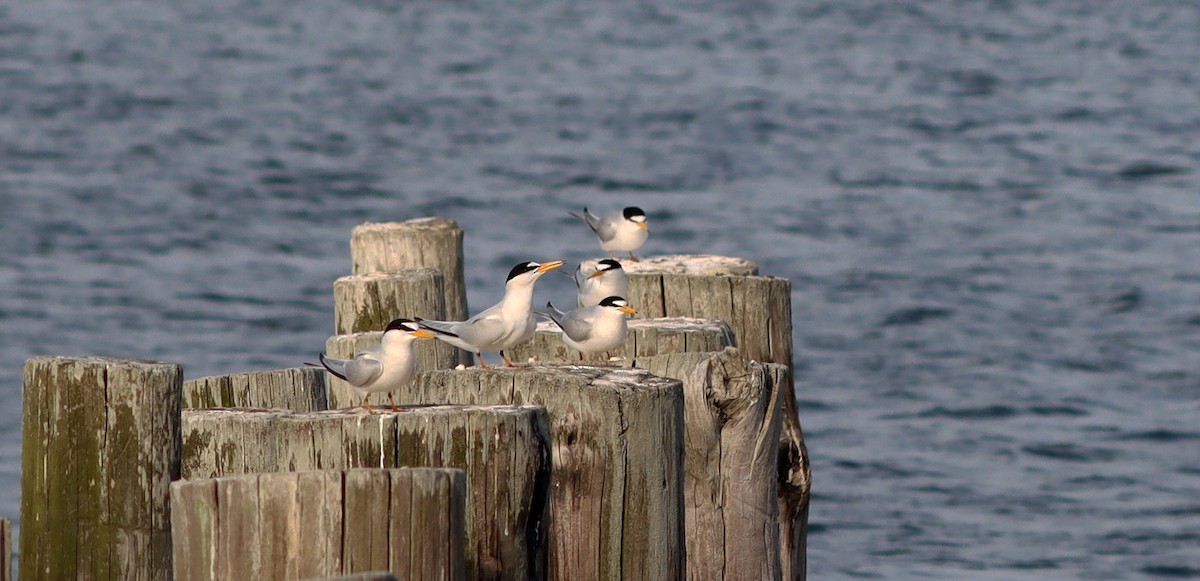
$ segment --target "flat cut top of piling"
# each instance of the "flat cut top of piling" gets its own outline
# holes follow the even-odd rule
[[[385,406],[374,407],[373,415],[359,407],[314,411],[296,411],[281,409],[253,408],[210,408],[185,410],[184,415],[193,418],[245,417],[251,415],[260,418],[266,418],[296,420],[310,420],[374,415],[381,416],[402,416],[407,415],[424,417],[468,413],[482,413],[502,415],[519,415],[538,412],[543,406],[531,404],[476,404],[468,405],[446,404],[405,404],[397,406],[400,411],[392,412]]]
[[[39,362],[50,362],[59,363],[70,362],[89,365],[136,365],[140,366],[145,365],[153,366],[160,365],[178,365],[170,362],[155,360],[91,355],[78,357],[72,356],[52,355],[50,356],[37,356],[29,358],[26,363],[27,365]]]
[[[753,261],[745,258],[697,254],[673,255],[654,256],[643,258],[639,261],[618,258],[626,272],[632,274],[673,274],[714,276],[719,275],[753,276],[758,274],[758,265]],[[599,259],[592,259],[581,262],[585,271],[594,269]]]
[[[388,222],[380,223],[366,222],[357,226],[353,229],[353,233],[390,230],[400,226],[410,229],[418,229],[441,230],[458,228],[458,224],[453,219],[442,217],[423,217],[400,222]]]
[[[492,385],[507,385],[513,388],[534,385],[559,389],[599,389],[612,392],[657,391],[681,389],[678,380],[660,377],[641,369],[612,366],[551,362],[534,364],[523,364],[513,368],[495,366],[485,369],[470,367],[463,369],[429,371],[420,373],[416,383],[420,384],[433,378],[446,378],[455,377],[454,381],[466,385],[486,379]]]
[[[627,320],[627,325],[630,330],[635,330],[643,328],[648,328],[672,330],[697,330],[704,329],[718,331],[727,330],[728,326],[724,323],[716,320],[686,317],[663,317],[659,318],[651,318],[631,319]],[[561,333],[561,328],[551,321],[539,320],[535,331],[542,332],[548,332]]]
[[[441,276],[441,271],[431,268],[409,268],[398,271],[386,272],[373,272],[354,274],[342,276],[335,280],[335,285],[339,283],[373,281],[403,279],[419,279],[427,277]]]

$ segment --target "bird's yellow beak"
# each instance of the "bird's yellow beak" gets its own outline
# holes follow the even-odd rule
[[[591,274],[586,278],[590,279],[598,277],[602,275],[608,271],[598,269]]]
[[[424,329],[418,329],[420,330],[412,331],[410,334],[414,337],[422,339],[431,339],[435,338],[434,334]]]
[[[644,222],[639,222],[637,223],[640,228],[644,230],[649,231],[647,223],[643,221]]]
[[[630,306],[624,306],[617,309],[620,311],[627,314],[632,315],[637,315],[637,310]]]
[[[543,263],[537,268],[535,272],[540,273],[546,272],[555,269],[562,267],[564,264],[564,262],[560,260],[555,260],[549,262]]]

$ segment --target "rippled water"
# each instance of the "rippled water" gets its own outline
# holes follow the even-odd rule
[[[196,2],[182,7],[114,0],[96,3],[50,1],[0,4],[0,514],[17,518],[21,363],[35,354],[97,354],[156,358],[183,363],[187,377],[294,365],[321,349],[332,328],[332,280],[349,272],[348,233],[356,223],[446,214],[465,227],[470,301],[480,307],[497,298],[505,272],[518,260],[593,257],[598,249],[566,210],[641,205],[651,216],[649,253],[708,252],[756,258],[763,272],[792,279],[800,413],[815,469],[809,561],[812,578],[1200,578],[1200,193],[1200,78],[1200,9],[1187,2],[800,2],[529,3],[348,1]],[[539,285],[542,298],[571,296],[564,276]]]

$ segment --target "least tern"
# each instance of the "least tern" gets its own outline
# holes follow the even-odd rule
[[[595,306],[583,307],[564,313],[548,302],[546,314],[541,312],[563,330],[562,340],[567,346],[580,351],[580,360],[584,360],[584,355],[604,351],[611,359],[611,350],[624,344],[627,333],[626,315],[636,314],[636,310],[628,305],[624,298],[617,296],[608,296]]]
[[[649,232],[644,211],[637,207],[626,207],[622,211],[610,213],[601,218],[591,214],[585,206],[582,214],[569,212],[573,216],[584,220],[596,234],[603,250],[607,252],[609,258],[614,258],[614,252],[628,252],[631,260],[636,261],[640,260],[632,253],[643,245],[647,238]]]
[[[525,262],[513,267],[508,276],[503,299],[495,305],[464,321],[436,321],[417,319],[421,326],[434,332],[437,338],[457,347],[474,352],[478,358],[481,367],[487,367],[482,352],[498,351],[508,367],[515,367],[503,351],[529,339],[535,334],[536,322],[532,314],[532,297],[535,283],[545,272],[562,267],[563,261],[556,260],[547,263]]]
[[[611,296],[624,297],[628,295],[629,285],[628,279],[620,263],[613,259],[603,259],[598,262],[595,270],[584,277],[581,266],[577,268],[574,278],[577,286],[577,307],[588,307],[597,305],[605,298]]]
[[[370,393],[387,392],[392,412],[398,411],[391,392],[410,382],[416,373],[415,340],[433,338],[433,334],[422,328],[413,320],[398,318],[389,323],[384,332],[379,345],[360,351],[351,359],[328,358],[323,354],[318,355],[321,365],[335,376],[346,381],[362,399],[362,405],[370,413],[376,413],[369,407],[367,399]]]

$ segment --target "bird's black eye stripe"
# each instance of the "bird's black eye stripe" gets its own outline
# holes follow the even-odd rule
[[[533,262],[523,262],[525,263],[520,263],[513,267],[507,277],[506,282],[521,274],[535,270],[540,266],[539,263]]]
[[[621,264],[617,261],[612,259],[604,259],[598,262],[601,270],[614,270],[622,268]]]
[[[624,218],[628,220],[632,220],[636,217],[640,217],[645,218],[646,214],[641,208],[637,207],[626,207],[623,211]]]

